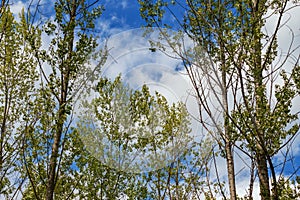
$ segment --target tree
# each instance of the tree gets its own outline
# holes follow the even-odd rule
[[[72,111],[77,97],[81,90],[99,73],[99,69],[105,56],[97,54],[100,58],[99,64],[95,67],[91,66],[90,60],[93,56],[94,51],[97,46],[96,40],[90,32],[95,27],[94,20],[101,15],[103,8],[96,3],[99,1],[89,2],[74,0],[55,1],[55,19],[44,24],[43,31],[52,39],[49,46],[48,51],[33,46],[33,52],[38,63],[41,76],[39,89],[36,98],[34,110],[34,115],[39,116],[37,122],[30,127],[30,137],[26,137],[26,149],[24,155],[24,161],[29,179],[29,183],[27,192],[34,194],[28,198],[44,199],[51,200],[57,195],[60,198],[64,196],[69,197],[73,194],[74,174],[78,174],[71,166],[73,162],[72,160],[79,152],[70,152],[73,147],[68,145],[68,141],[73,132],[69,129],[72,119]],[[64,186],[64,191],[58,187],[67,181],[70,184]]]
[[[4,5],[4,1],[2,1],[3,4],[1,8],[0,27],[1,31],[0,40],[0,110],[1,131],[0,136],[0,197],[7,197],[14,198],[24,182],[24,177],[18,177],[21,175],[16,172],[20,165],[22,159],[21,155],[22,149],[22,142],[25,135],[24,131],[28,123],[32,120],[29,113],[33,106],[33,101],[34,85],[37,79],[36,61],[33,58],[32,49],[30,44],[38,46],[40,45],[40,33],[34,29],[30,29],[26,22],[24,12],[20,13],[21,22],[16,22],[9,8]]]
[[[195,89],[195,93],[198,100],[201,113],[199,120],[210,133],[213,128],[217,130],[214,134],[227,162],[227,169],[231,199],[237,199],[236,193],[233,149],[237,148],[251,158],[254,162],[254,166],[257,167],[260,185],[260,192],[262,199],[278,199],[276,170],[272,158],[295,137],[299,130],[299,126],[297,113],[291,111],[293,100],[298,95],[299,87],[299,55],[292,55],[296,49],[290,48],[279,66],[274,65],[278,51],[277,34],[285,23],[281,20],[287,11],[298,5],[296,1],[289,8],[288,1],[254,1],[250,0],[230,1],[198,1],[188,0],[185,5],[176,1],[139,1],[141,5],[141,15],[146,21],[148,26],[161,26],[161,21],[168,10],[177,20],[181,28],[197,45],[192,51],[185,49],[180,52],[176,49],[179,45],[175,43],[163,33],[169,43],[183,60],[188,74]],[[270,35],[262,29],[265,25],[268,11],[277,18],[275,29]],[[215,114],[214,104],[218,104],[223,114],[222,129]],[[173,5],[177,6],[185,11],[182,20],[174,14]],[[292,62],[291,70],[285,73],[285,66],[288,60]],[[252,187],[254,179],[251,178],[249,199],[252,199]],[[206,115],[214,127],[207,127]],[[280,73],[283,84],[280,85],[277,77]],[[213,96],[216,102],[210,102],[209,96]],[[199,57],[199,45],[203,48]],[[272,186],[268,185],[272,179]],[[210,58],[204,58],[208,54]],[[291,61],[292,56],[296,57]],[[213,61],[216,65],[209,62]]]
[[[202,144],[191,140],[193,139],[189,134],[189,119],[187,111],[184,104],[180,103],[169,105],[166,99],[160,94],[156,92],[155,95],[151,95],[148,87],[144,85],[141,90],[134,91],[122,83],[120,76],[113,81],[111,81],[106,78],[102,78],[95,89],[95,98],[90,101],[83,101],[83,109],[76,130],[81,133],[81,138],[87,149],[95,158],[90,161],[98,159],[98,166],[88,161],[89,166],[84,166],[86,173],[86,177],[94,184],[93,191],[93,198],[97,198],[101,199],[106,198],[118,198],[123,194],[132,199],[167,199],[165,198],[187,199],[191,196],[202,193],[194,181],[205,176],[203,168],[210,158],[210,145],[209,141]],[[201,154],[199,157],[193,156],[194,153]],[[88,193],[91,194],[91,188]]]

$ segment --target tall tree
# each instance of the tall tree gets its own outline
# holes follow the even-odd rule
[[[39,94],[38,92],[35,109],[35,114],[40,117],[32,128],[31,137],[27,137],[26,148],[25,162],[31,190],[34,194],[35,198],[42,199],[52,200],[57,192],[66,192],[57,188],[62,177],[66,176],[70,178],[72,169],[72,153],[70,154],[72,147],[66,144],[72,131],[69,129],[72,117],[71,113],[74,107],[74,103],[81,90],[98,72],[102,62],[98,60],[99,64],[93,67],[89,61],[93,56],[93,52],[97,46],[96,39],[91,32],[95,26],[95,21],[101,14],[103,9],[96,0],[92,2],[79,0],[61,0],[54,3],[55,15],[54,21],[50,21],[43,25],[45,34],[52,38],[47,51],[39,48],[34,48],[35,56],[39,64],[40,73],[41,71]],[[104,60],[102,56],[98,54],[98,59]],[[72,195],[72,187],[70,193]]]
[[[287,74],[284,70],[287,62],[297,48],[288,50],[287,55],[279,66],[274,65],[278,50],[277,36],[284,23],[282,19],[286,12],[298,5],[297,2],[283,1],[256,1],[252,0],[224,1],[205,1],[188,0],[186,4],[175,1],[162,1],[140,1],[142,17],[146,19],[148,25],[160,26],[165,13],[168,12],[176,18],[181,28],[198,46],[193,52],[185,50],[176,53],[185,61],[186,70],[193,84],[200,108],[200,120],[206,128],[208,122],[204,120],[206,115],[217,129],[217,141],[224,153],[227,163],[227,169],[231,199],[236,199],[236,189],[233,155],[233,147],[239,148],[253,160],[258,171],[260,186],[260,192],[262,199],[279,198],[277,188],[276,172],[272,158],[294,137],[299,130],[299,126],[297,113],[292,112],[292,101],[297,95],[299,76],[299,55],[295,55],[295,59],[292,62],[291,69]],[[263,29],[265,25],[268,11],[277,18],[273,33],[267,34]],[[223,113],[223,128],[220,129],[215,113],[214,104],[218,104]],[[181,21],[172,7],[174,4],[185,11]],[[199,56],[199,46],[203,47],[202,55],[208,54],[216,65],[201,60],[205,60],[205,56]],[[283,84],[279,85],[276,79],[278,73],[281,74]],[[207,98],[207,92],[214,97],[215,102],[209,102],[211,98]],[[208,127],[209,133],[213,127]],[[271,179],[273,187],[269,185]],[[253,182],[251,178],[250,188]],[[219,138],[223,139],[221,144]],[[252,198],[251,191],[249,198]],[[237,141],[242,145],[237,145]],[[175,44],[170,42],[171,46]]]
[[[20,14],[21,22],[16,22],[13,15],[8,7],[3,3],[6,1],[2,1],[0,24],[0,109],[0,167],[0,196],[13,193],[13,198],[24,182],[24,178],[19,178],[19,174],[15,170],[20,166],[21,159],[20,154],[22,150],[22,143],[26,127],[29,120],[29,111],[32,107],[33,99],[34,85],[37,78],[36,62],[34,61],[31,46],[31,44],[39,46],[40,42],[40,33],[33,29],[30,30],[28,24],[26,23],[24,11]]]

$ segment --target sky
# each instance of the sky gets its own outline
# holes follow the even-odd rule
[[[189,80],[179,68],[182,64],[180,60],[176,59],[172,59],[168,56],[158,51],[154,52],[149,51],[150,45],[146,39],[142,37],[142,33],[141,26],[145,25],[139,14],[139,6],[136,0],[102,0],[105,8],[103,14],[96,24],[96,32],[103,42],[107,39],[110,53],[107,63],[103,66],[103,75],[113,78],[121,72],[123,76],[123,80],[134,88],[139,88],[144,84],[148,85],[153,93],[156,89],[166,96],[170,102],[175,102],[179,100],[186,102],[188,109],[193,116],[197,116],[197,107],[195,102],[191,97],[191,89]],[[280,30],[278,39],[279,45],[280,55],[284,55],[287,51],[293,35],[294,41],[293,47],[300,45],[300,26],[299,22],[300,16],[300,9],[296,8],[285,15],[284,20],[288,20],[288,26],[285,26]],[[245,169],[245,165],[239,155],[236,155],[236,170],[240,172],[237,178],[237,188],[240,195],[246,194],[246,186],[248,186],[249,173]],[[266,32],[271,33],[275,26],[276,17],[272,17],[267,19],[265,28]],[[219,171],[222,178],[226,179],[226,173],[225,162],[223,159],[218,159]],[[298,136],[293,145],[294,151],[294,155],[300,159],[300,137]],[[13,13],[18,13],[25,4],[20,1],[14,1],[12,8]],[[201,128],[197,122],[193,120],[192,125],[194,134],[201,132]],[[174,24],[175,20],[171,17],[166,17],[164,22]],[[295,102],[293,110],[299,110],[300,106],[300,100]],[[254,196],[258,200],[258,185],[256,181]],[[41,1],[46,5],[45,8],[50,7],[51,1]],[[51,17],[51,10],[45,13],[45,16]],[[277,56],[277,62],[282,62],[281,56]],[[284,158],[280,155],[275,158],[279,161]],[[184,11],[176,10],[176,13],[180,15]],[[158,38],[154,30],[153,40]],[[299,50],[293,53],[295,56],[299,55]],[[191,44],[189,40],[185,42]],[[299,160],[296,165],[300,165]],[[289,69],[290,65],[285,67]],[[292,35],[291,29],[294,31]]]

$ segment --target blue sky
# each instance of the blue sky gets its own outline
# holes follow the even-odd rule
[[[139,15],[139,6],[137,1],[133,0],[129,1],[127,0],[123,0],[117,1],[119,0],[113,0],[111,1],[107,0],[105,4],[104,3],[105,9],[105,10],[100,20],[103,19],[111,22],[110,28],[119,28],[121,27],[130,29],[131,28],[139,28],[140,26],[144,24]]]
[[[127,30],[133,28],[139,28],[145,25],[145,21],[140,17],[139,5],[137,0],[105,0],[104,3],[105,10],[100,20],[102,25],[111,29],[106,31],[109,33],[116,33],[120,30],[125,29]],[[174,23],[176,19],[167,12],[163,19],[162,24],[166,23],[174,26],[173,28],[179,27],[177,23]],[[176,8],[173,12],[178,16],[182,16],[185,10]],[[180,0],[176,2],[185,2],[185,0]]]

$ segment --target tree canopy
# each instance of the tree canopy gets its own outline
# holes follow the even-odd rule
[[[290,11],[299,7],[299,1],[257,0],[189,0],[185,1],[167,0],[138,0],[140,18],[144,23],[145,36],[155,27],[160,31],[157,41],[149,41],[151,54],[159,52],[181,61],[182,66],[175,69],[171,73],[182,73],[188,79],[192,89],[191,95],[197,103],[194,107],[199,115],[191,116],[186,101],[170,102],[164,93],[152,92],[146,82],[136,90],[124,81],[122,74],[113,78],[104,76],[103,67],[111,54],[104,39],[97,37],[97,25],[105,11],[104,2],[96,0],[58,0],[54,2],[51,17],[45,20],[41,1],[33,2],[17,16],[11,9],[16,2],[1,0],[0,16],[0,199],[160,199],[254,199],[255,183],[259,184],[259,194],[262,200],[300,199],[299,153],[295,149],[294,141],[299,138],[300,126],[299,102],[300,86],[299,44],[295,44],[295,30],[290,29],[290,46],[280,53],[279,32],[284,27],[289,27],[289,21],[284,19]],[[242,173],[248,177],[247,194],[243,197],[238,190],[239,173],[238,158],[243,165]],[[197,130],[196,137],[192,133],[192,120],[196,120],[201,129]],[[274,25],[271,31],[265,29],[271,17]],[[120,63],[113,57],[114,62],[121,66],[131,63]],[[158,79],[164,75],[152,73]],[[184,37],[189,39],[188,45]]]

